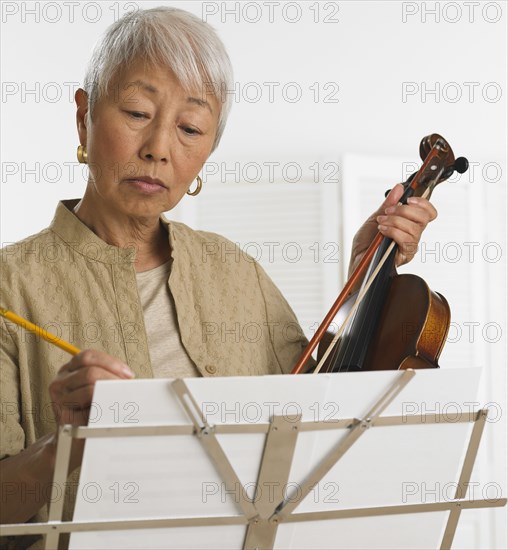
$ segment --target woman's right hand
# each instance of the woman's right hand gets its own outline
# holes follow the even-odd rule
[[[55,465],[58,431],[45,435],[16,455],[6,457],[0,461],[0,485],[17,489],[7,492],[0,508],[0,523],[18,523],[27,522],[47,501],[40,495],[51,495]],[[81,352],[75,356],[59,370],[56,376],[49,386],[49,390],[56,421],[59,425],[70,424],[78,426],[87,424],[95,382],[99,380],[120,380],[134,378],[133,374],[124,362],[101,351],[89,349]],[[74,439],[69,464],[69,473],[81,464],[85,439]]]
[[[119,359],[99,350],[88,349],[82,351],[61,367],[56,376],[49,386],[49,392],[56,421],[58,425],[69,424],[79,426],[87,425],[93,393],[95,383],[99,380],[121,380],[134,378],[134,374],[125,363]]]

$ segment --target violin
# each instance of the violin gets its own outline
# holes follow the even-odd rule
[[[342,315],[345,319],[313,372],[345,372],[371,370],[392,370],[412,368],[437,368],[439,357],[447,337],[451,317],[449,305],[442,295],[431,290],[422,278],[411,274],[397,274],[395,266],[396,245],[394,241],[378,233],[332,307],[307,346],[292,373],[299,374],[337,314]],[[410,196],[429,198],[437,185],[450,177],[454,172],[463,173],[468,169],[468,161],[463,157],[456,159],[448,142],[437,133],[422,138],[419,149],[422,167],[403,184],[405,189],[399,204],[405,204]],[[359,292],[352,294],[353,290],[364,277]]]

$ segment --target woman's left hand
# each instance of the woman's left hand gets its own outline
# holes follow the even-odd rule
[[[429,222],[437,218],[437,212],[433,205],[426,199],[415,197],[408,198],[408,205],[397,205],[405,189],[398,183],[391,191],[382,204],[365,222],[354,237],[350,268],[350,276],[378,231],[383,235],[394,240],[399,247],[395,259],[396,267],[409,262],[416,254],[421,236]]]

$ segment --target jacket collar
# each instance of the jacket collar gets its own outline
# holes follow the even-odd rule
[[[68,200],[63,200],[58,203],[54,217],[49,227],[49,229],[59,236],[64,242],[72,248],[75,253],[80,254],[91,260],[101,262],[106,264],[129,263],[134,263],[136,256],[136,249],[134,246],[122,248],[110,245],[104,241],[99,237],[90,229],[74,214],[73,209],[81,199],[70,199]],[[165,226],[168,233],[168,242],[170,242],[170,223],[162,214],[160,217],[161,223]]]

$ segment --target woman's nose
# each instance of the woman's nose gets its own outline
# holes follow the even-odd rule
[[[172,139],[170,130],[166,124],[165,126],[159,125],[148,129],[148,133],[140,151],[140,155],[144,160],[164,162],[168,162],[170,157],[171,143]]]

